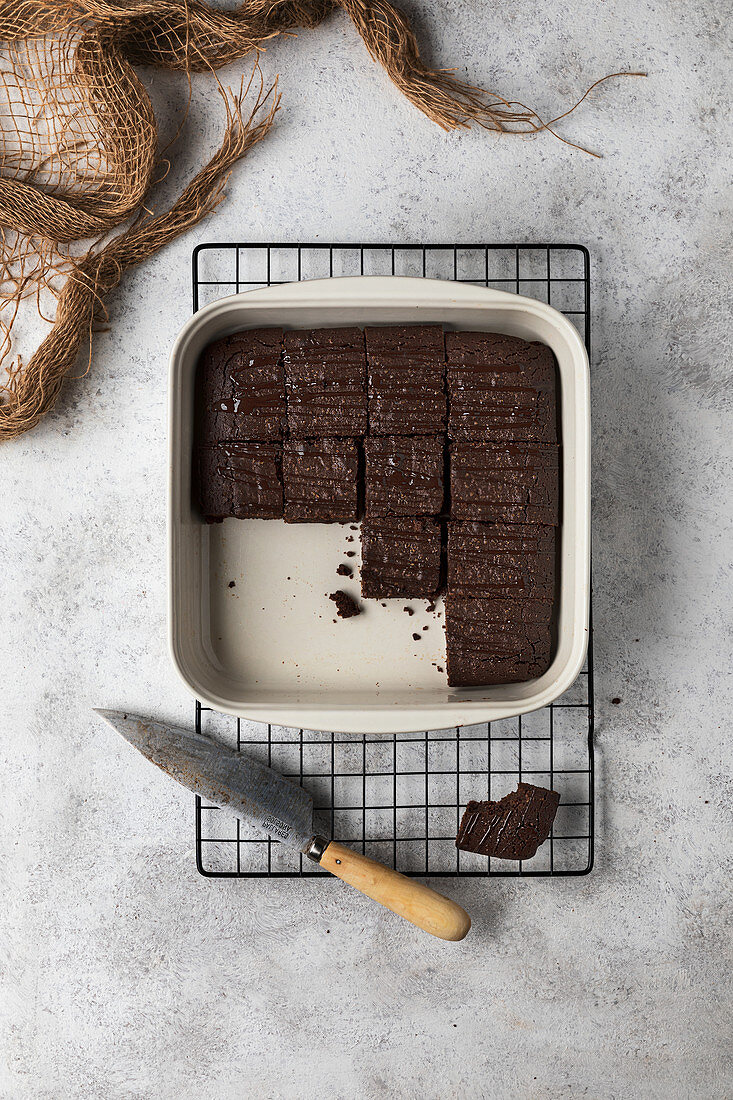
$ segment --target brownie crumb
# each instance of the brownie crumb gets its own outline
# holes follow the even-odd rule
[[[228,587],[231,589],[235,587],[235,582],[236,581],[232,580],[228,583]]]
[[[347,577],[353,577],[353,573],[352,569],[345,563],[340,563],[336,571],[337,575]]]
[[[410,616],[414,615],[414,610],[412,607],[406,606],[403,609],[404,613],[405,612]]]
[[[613,705],[618,705],[620,704],[622,700],[618,697],[614,697],[611,701]]]
[[[422,631],[427,631],[429,629],[428,625],[424,625],[422,629],[424,630]]]
[[[428,601],[426,609],[428,613],[434,612],[436,606],[435,601],[431,599]]]
[[[345,552],[347,557],[352,557],[356,556],[356,552],[352,550],[350,550]]]
[[[355,536],[351,535],[346,537],[346,542],[351,543],[355,542],[354,541],[354,537]]]
[[[337,608],[337,613],[340,618],[349,618],[361,614],[362,609],[351,596],[341,590],[339,590],[329,595],[329,599],[335,603]]]
[[[438,665],[436,667],[438,672],[441,673],[445,672],[444,671],[444,669],[442,666]]]
[[[417,633],[413,633],[412,636],[413,640],[417,641],[422,639],[421,638],[421,634]]]
[[[350,530],[355,531],[357,531],[358,530],[358,526],[356,525],[350,525]]]

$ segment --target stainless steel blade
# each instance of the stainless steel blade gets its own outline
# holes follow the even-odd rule
[[[205,800],[230,811],[250,825],[283,843],[303,851],[308,849],[314,834],[312,797],[301,787],[289,781],[243,752],[236,752],[208,737],[126,713],[99,709],[97,713],[146,757],[179,783],[197,793]]]

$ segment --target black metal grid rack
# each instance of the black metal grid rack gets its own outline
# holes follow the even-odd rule
[[[358,736],[261,725],[216,713],[196,703],[196,728],[224,739],[311,790],[324,829],[337,839],[411,876],[581,876],[593,869],[594,841],[593,671],[591,631],[587,662],[574,685],[559,700],[542,710],[499,722],[413,734]],[[590,348],[590,280],[588,251],[581,246],[540,244],[444,245],[202,244],[193,253],[193,308],[241,290],[296,280],[362,274],[396,274],[448,279],[520,293],[548,302],[568,316]],[[467,800],[500,797],[515,787],[519,778],[560,791],[561,801],[551,835],[532,860],[515,863],[458,851],[453,842]],[[239,821],[197,797],[195,811],[197,868],[206,877],[318,876],[327,873],[297,854],[260,835],[249,835]]]

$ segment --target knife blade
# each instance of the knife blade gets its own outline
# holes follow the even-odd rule
[[[207,736],[126,713],[97,709],[97,713],[153,763],[177,782],[198,794],[206,801],[228,810],[254,828],[289,846],[305,853],[313,841],[313,799],[306,791],[244,753],[234,751]]]
[[[203,799],[231,812],[250,826],[299,851],[345,882],[432,935],[449,940],[463,940],[470,927],[470,918],[460,906],[425,885],[344,846],[315,833],[313,800],[309,793],[243,752],[235,751],[207,736],[125,712],[96,709],[97,713],[149,760],[177,782],[200,795]]]

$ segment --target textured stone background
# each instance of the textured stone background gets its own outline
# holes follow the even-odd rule
[[[271,48],[263,60],[267,77],[280,71],[285,104],[276,130],[233,175],[228,200],[215,217],[127,280],[114,302],[112,331],[97,338],[91,372],[68,386],[59,409],[38,430],[3,449],[0,533],[2,612],[3,902],[2,1095],[13,1098],[468,1097],[716,1098],[732,1095],[730,885],[731,543],[731,351],[724,158],[730,38],[718,3],[642,2],[486,5],[480,0],[413,4],[430,58],[555,114],[599,75],[623,67],[648,68],[650,79],[609,83],[562,130],[607,154],[600,162],[551,140],[441,134],[399,98],[368,59],[345,17]],[[460,882],[450,889],[473,913],[475,930],[462,946],[439,944],[332,883],[210,882],[195,875],[190,800],[91,718],[91,705],[130,706],[169,719],[189,720],[192,705],[171,671],[165,648],[165,362],[170,341],[189,313],[189,256],[196,241],[215,239],[573,240],[589,245],[594,261],[594,537],[599,779],[598,865],[586,881]],[[223,115],[211,83],[200,80],[174,187],[218,140]],[[155,103],[172,119],[186,97],[181,80],[155,80]]]

